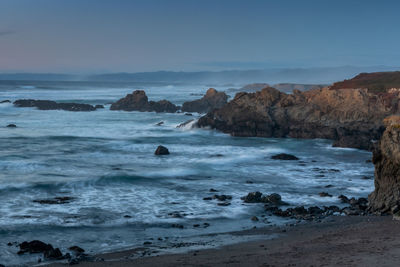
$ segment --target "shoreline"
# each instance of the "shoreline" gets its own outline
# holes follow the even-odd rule
[[[137,257],[137,253],[141,251],[139,248],[96,255],[92,258],[104,259],[104,261],[80,261],[78,266],[229,266],[345,266],[396,266],[400,257],[400,244],[395,240],[400,240],[400,221],[393,220],[391,216],[329,216],[321,222],[308,222],[291,226],[259,228],[229,233],[235,236],[246,236],[250,235],[257,236],[257,240],[241,242],[216,248],[196,249],[191,249],[183,253],[165,253],[161,254],[151,253],[142,257]],[[65,263],[51,263],[47,266],[65,266]]]

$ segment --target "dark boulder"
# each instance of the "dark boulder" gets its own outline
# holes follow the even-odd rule
[[[182,107],[182,111],[187,112],[194,112],[203,113],[211,111],[211,110],[220,108],[226,104],[227,102],[228,96],[223,92],[219,92],[213,88],[210,88],[202,98],[197,100],[186,102],[184,103]]]
[[[158,146],[155,152],[155,155],[166,155],[170,154],[168,149],[166,147],[159,145],[161,146]]]
[[[53,246],[51,244],[47,244],[41,241],[37,240],[34,240],[29,242],[25,241],[19,245],[20,251],[19,249],[18,254],[31,253],[43,253],[52,249],[53,249]]]
[[[46,100],[45,100],[44,100],[22,99],[24,100],[18,100],[13,103],[17,107],[35,107],[40,110],[56,110],[77,111],[94,111],[97,109],[93,106],[88,104],[72,103],[58,103],[54,101]]]
[[[0,104],[5,103],[11,103],[11,101],[9,100],[2,100],[4,101],[0,101]]]
[[[9,124],[5,127],[11,128],[15,128],[18,127],[14,124]]]
[[[257,191],[258,192],[254,192],[248,193],[249,194],[241,199],[246,203],[260,203],[261,201],[262,193]]]
[[[296,156],[288,154],[283,153],[279,154],[278,154],[271,157],[271,159],[278,160],[298,160],[300,159],[296,157]]]
[[[145,91],[141,90],[137,90],[130,94],[127,95],[111,105],[110,110],[138,111],[145,112],[153,112],[151,111],[160,112],[175,113],[180,108],[166,100],[162,100],[157,102],[153,101],[149,101]]]

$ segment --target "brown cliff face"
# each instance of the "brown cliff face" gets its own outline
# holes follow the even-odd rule
[[[205,113],[217,108],[221,108],[223,106],[227,103],[227,95],[223,92],[219,92],[213,88],[209,88],[211,89],[208,89],[205,95],[200,99],[183,103],[182,107],[182,111],[187,112],[192,112]]]
[[[352,89],[332,90],[328,88],[318,89],[302,92],[296,90],[291,94],[286,94],[270,87],[255,93],[238,93],[233,100],[220,109],[210,112],[198,121],[198,126],[214,128],[235,136],[285,137],[302,138],[323,138],[335,140],[334,146],[361,148],[359,149],[371,149],[371,140],[378,140],[383,132],[383,125],[382,120],[389,115],[397,113],[400,100],[400,93],[396,91],[379,95],[371,93],[366,89]]]
[[[385,120],[386,129],[383,134],[381,139],[373,151],[373,162],[375,166],[375,191],[369,195],[369,202],[370,210],[383,213],[397,213],[400,209],[400,116],[391,116]]]
[[[148,98],[143,90],[137,90],[130,94],[127,95],[111,105],[110,110],[138,111],[147,112],[153,111],[158,112],[167,112],[172,113],[176,112],[179,108],[170,102],[166,100],[162,100],[157,102],[153,101],[148,101]]]

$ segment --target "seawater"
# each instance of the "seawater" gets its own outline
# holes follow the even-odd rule
[[[337,195],[343,194],[349,197],[366,197],[373,189],[373,176],[373,165],[365,161],[371,158],[370,152],[353,149],[333,148],[330,140],[306,140],[263,138],[238,138],[212,130],[205,129],[175,128],[184,121],[200,118],[200,113],[189,117],[183,113],[170,114],[166,113],[109,111],[110,104],[136,89],[144,89],[150,100],[166,99],[180,105],[185,101],[199,98],[208,89],[207,85],[177,85],[155,84],[69,82],[35,82],[1,81],[0,86],[0,100],[38,99],[95,104],[102,104],[106,108],[91,112],[43,111],[32,108],[17,108],[8,103],[0,104],[0,264],[20,264],[37,259],[40,255],[18,256],[16,246],[7,246],[7,242],[19,242],[36,239],[51,243],[66,252],[66,248],[72,245],[79,245],[91,253],[108,251],[139,246],[149,239],[155,240],[159,237],[194,239],[206,234],[226,232],[284,223],[280,218],[264,217],[258,222],[250,221],[251,216],[264,214],[262,204],[244,204],[240,198],[250,192],[279,193],[285,201],[293,205],[340,205]],[[230,206],[218,206],[216,200],[204,201],[203,197],[209,197],[215,194],[227,194],[233,197]],[[74,198],[69,203],[53,205],[43,204],[32,201],[65,196]],[[277,161],[269,158],[276,153],[289,153],[298,156],[301,161]],[[172,153],[167,156],[154,156],[157,145],[165,145]],[[334,197],[319,197],[318,192],[329,192]],[[172,228],[171,224],[182,224],[184,229]],[[10,123],[16,124],[17,128],[5,128]],[[217,189],[218,193],[209,192],[210,188]],[[170,214],[182,214],[179,219]],[[216,90],[227,90],[223,85]],[[202,227],[207,222],[210,227]],[[162,120],[164,125],[157,126]]]

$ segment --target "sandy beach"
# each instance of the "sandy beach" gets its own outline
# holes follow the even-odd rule
[[[120,252],[98,255],[99,258],[103,258],[104,262],[81,262],[78,266],[397,266],[400,256],[400,222],[393,220],[391,216],[341,216],[339,217],[331,217],[320,223],[314,222],[299,225],[280,228],[272,228],[255,229],[234,233],[234,235],[247,235],[252,234],[261,236],[261,240],[225,246],[215,249],[208,249],[196,251],[191,251],[181,254],[169,254],[138,258],[131,258],[138,250],[129,250]],[[275,233],[278,237],[271,239],[262,239],[263,234],[267,237]],[[50,266],[63,266],[63,264],[53,264]]]

